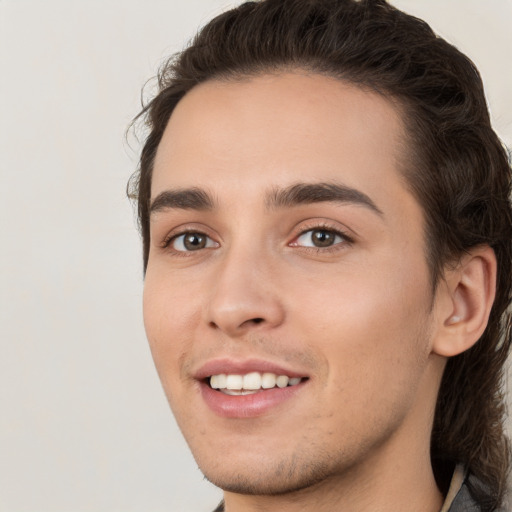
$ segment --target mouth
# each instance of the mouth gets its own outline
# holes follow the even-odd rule
[[[268,372],[252,372],[245,374],[224,374],[224,373],[212,375],[205,380],[212,390],[213,389],[230,396],[238,396],[254,394],[276,388],[282,389],[299,385],[306,378],[300,377],[291,377],[287,375]]]
[[[288,408],[296,396],[303,394],[310,377],[299,371],[291,370],[268,361],[258,360],[235,361],[228,359],[220,359],[208,362],[194,376],[198,383],[204,403],[218,416],[226,418],[253,418],[265,415],[282,407]]]

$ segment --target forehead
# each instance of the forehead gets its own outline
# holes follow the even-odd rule
[[[381,95],[327,76],[295,72],[265,75],[230,81],[210,81],[196,86],[179,102],[169,121],[156,155],[152,183],[152,197],[166,189],[197,186],[214,190],[216,195],[242,194],[247,197],[261,194],[273,186],[285,186],[294,182],[335,181],[360,190],[381,202],[393,203],[392,194],[405,192],[398,168],[403,144],[403,124],[397,107]]]

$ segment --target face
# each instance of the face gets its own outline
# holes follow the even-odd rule
[[[298,73],[265,75],[236,82],[212,81],[195,87],[179,104],[172,115],[156,155],[152,187],[151,244],[144,291],[145,325],[155,364],[175,417],[199,465],[209,480],[225,489],[241,493],[274,494],[303,488],[325,479],[341,478],[351,470],[408,454],[422,431],[427,439],[436,392],[431,377],[431,351],[432,293],[425,256],[422,209],[405,187],[398,170],[403,127],[396,109],[382,97],[330,78]]]

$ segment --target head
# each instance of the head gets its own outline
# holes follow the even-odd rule
[[[246,3],[212,20],[185,51],[165,64],[159,76],[159,93],[142,111],[149,130],[140,161],[140,167],[131,182],[131,194],[136,196],[149,289],[146,293],[146,325],[158,369],[170,401],[180,412],[179,397],[173,397],[172,382],[167,390],[165,374],[176,370],[158,359],[162,342],[156,334],[171,319],[149,313],[162,293],[156,281],[183,288],[188,285],[175,272],[151,261],[151,253],[157,251],[151,224],[151,203],[167,186],[164,169],[176,169],[176,179],[171,184],[177,190],[195,187],[195,193],[176,198],[182,211],[211,210],[212,203],[233,204],[232,199],[244,194],[244,166],[237,179],[232,158],[224,169],[221,156],[208,168],[194,183],[179,164],[180,155],[190,155],[177,140],[201,126],[208,126],[206,117],[194,127],[190,119],[201,114],[199,104],[222,117],[232,100],[237,112],[246,112],[247,131],[263,149],[267,141],[258,139],[249,120],[258,118],[258,111],[243,107],[249,102],[264,111],[265,101],[276,111],[292,116],[294,108],[277,100],[288,95],[299,113],[294,122],[315,122],[309,109],[320,108],[322,97],[330,98],[329,111],[340,116],[322,131],[311,130],[311,141],[326,145],[310,147],[306,155],[325,154],[339,145],[331,156],[341,158],[340,168],[362,170],[339,176],[350,204],[357,205],[353,225],[366,225],[356,215],[379,215],[380,203],[372,200],[387,182],[396,188],[387,190],[408,214],[417,231],[404,224],[394,233],[404,242],[402,255],[410,256],[417,281],[412,289],[402,282],[395,294],[412,301],[410,310],[402,299],[380,317],[378,295],[367,293],[369,309],[351,314],[375,315],[366,334],[353,327],[353,338],[376,336],[376,325],[387,326],[390,343],[404,343],[408,347],[399,358],[397,344],[379,357],[388,364],[362,399],[372,409],[371,394],[392,380],[385,398],[399,412],[392,418],[376,415],[362,418],[383,425],[381,437],[362,440],[373,447],[391,435],[407,415],[427,378],[432,421],[426,426],[435,473],[442,481],[444,460],[463,462],[493,490],[497,503],[503,491],[509,460],[508,444],[504,435],[503,368],[511,341],[509,307],[512,281],[512,217],[510,205],[510,169],[506,152],[490,125],[481,79],[471,60],[436,35],[424,22],[402,13],[381,0],[268,0]],[[450,285],[467,261],[487,261],[490,303],[472,337],[457,346],[439,343],[431,358],[439,315],[445,313],[443,297],[465,295]],[[345,352],[330,352],[332,344],[318,352],[306,339],[296,361],[289,347],[282,352],[275,348],[287,306],[276,301],[265,314],[253,314],[250,332],[243,334],[253,346],[277,357],[289,358],[295,366],[329,374],[328,358],[349,357],[361,362],[360,379],[379,368],[364,365],[369,347],[345,345]],[[263,191],[267,182],[266,204],[300,206],[301,193],[309,196],[309,205],[332,200],[336,174],[310,175],[295,162],[296,175],[281,175],[271,184],[272,172],[254,171],[250,189]],[[309,286],[312,292],[304,299],[305,289],[295,286],[303,312],[314,311],[323,300],[314,290],[313,269],[301,275],[280,268],[279,275]],[[336,313],[337,287],[319,307],[330,314],[319,328],[326,338],[335,337],[330,320],[351,306],[340,299],[340,313]],[[389,152],[373,151],[374,162],[383,164],[365,176],[357,156],[378,139]],[[240,182],[230,197],[223,197],[217,189],[207,198],[195,185],[205,182],[215,189],[215,171],[220,183]],[[240,336],[221,327],[210,307],[208,326],[217,328],[211,338],[225,348],[231,346],[226,339]],[[369,259],[368,273],[384,301],[382,288],[392,282],[378,279],[389,263]],[[271,273],[280,265],[261,256],[261,282],[271,278],[285,289],[287,284]],[[194,430],[201,418],[184,418],[180,424],[194,452]],[[223,276],[242,263],[233,256],[230,260],[214,275]],[[201,356],[180,353],[183,373]],[[323,186],[305,191],[293,186],[314,179]],[[226,277],[221,283],[211,283],[216,290],[238,286]],[[221,237],[213,226],[210,238],[213,255]],[[198,301],[196,314],[190,313],[191,322],[201,323],[202,306]],[[235,114],[232,140],[245,123]],[[412,392],[394,401],[396,389],[409,386]],[[341,397],[345,407],[358,412],[357,402]],[[404,340],[407,318],[411,318],[411,339]],[[345,449],[347,465],[360,455]],[[201,453],[195,453],[200,465],[212,466]],[[279,289],[270,285],[263,293],[279,296]],[[330,471],[326,462],[316,468],[317,475]],[[351,139],[358,128],[370,138]],[[356,160],[344,162],[359,143]],[[247,192],[246,209],[258,201]],[[230,212],[244,222],[243,210]],[[325,423],[324,437],[329,437],[331,424]],[[397,321],[386,324],[385,316],[391,314]],[[298,233],[289,247],[307,235]],[[389,217],[400,217],[390,204]],[[330,224],[324,228],[330,237],[335,230]],[[193,335],[180,333],[177,321],[176,338]],[[355,281],[352,286],[364,289],[363,281]],[[376,189],[364,188],[366,183],[377,183]],[[249,426],[245,434],[250,438],[255,434]],[[361,430],[357,422],[346,428]],[[221,299],[209,296],[212,305]],[[354,295],[349,302],[359,304]],[[391,373],[400,374],[394,382]]]

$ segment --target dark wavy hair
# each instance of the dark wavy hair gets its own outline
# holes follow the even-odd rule
[[[188,48],[165,63],[158,76],[158,93],[143,109],[137,118],[144,121],[148,132],[141,155],[139,168],[129,181],[129,195],[137,200],[139,221],[143,242],[143,262],[146,269],[149,250],[149,207],[153,161],[168,120],[180,99],[197,84],[211,79],[230,80],[257,74],[299,69],[322,74],[374,91],[392,100],[399,108],[406,127],[405,155],[401,170],[405,182],[421,205],[425,215],[426,256],[435,288],[447,263],[455,261],[471,248],[485,244],[493,248],[498,262],[497,292],[486,331],[472,348],[448,361],[440,388],[431,439],[431,452],[436,479],[442,483],[445,461],[462,462],[479,479],[489,499],[482,510],[494,511],[503,499],[510,458],[509,443],[504,433],[505,412],[503,370],[511,342],[511,314],[507,309],[511,301],[512,271],[512,217],[510,200],[511,170],[507,153],[491,126],[481,79],[473,63],[457,49],[436,35],[425,22],[399,11],[384,0],[263,0],[245,3],[215,18],[199,32]],[[475,495],[483,490],[473,487]]]

